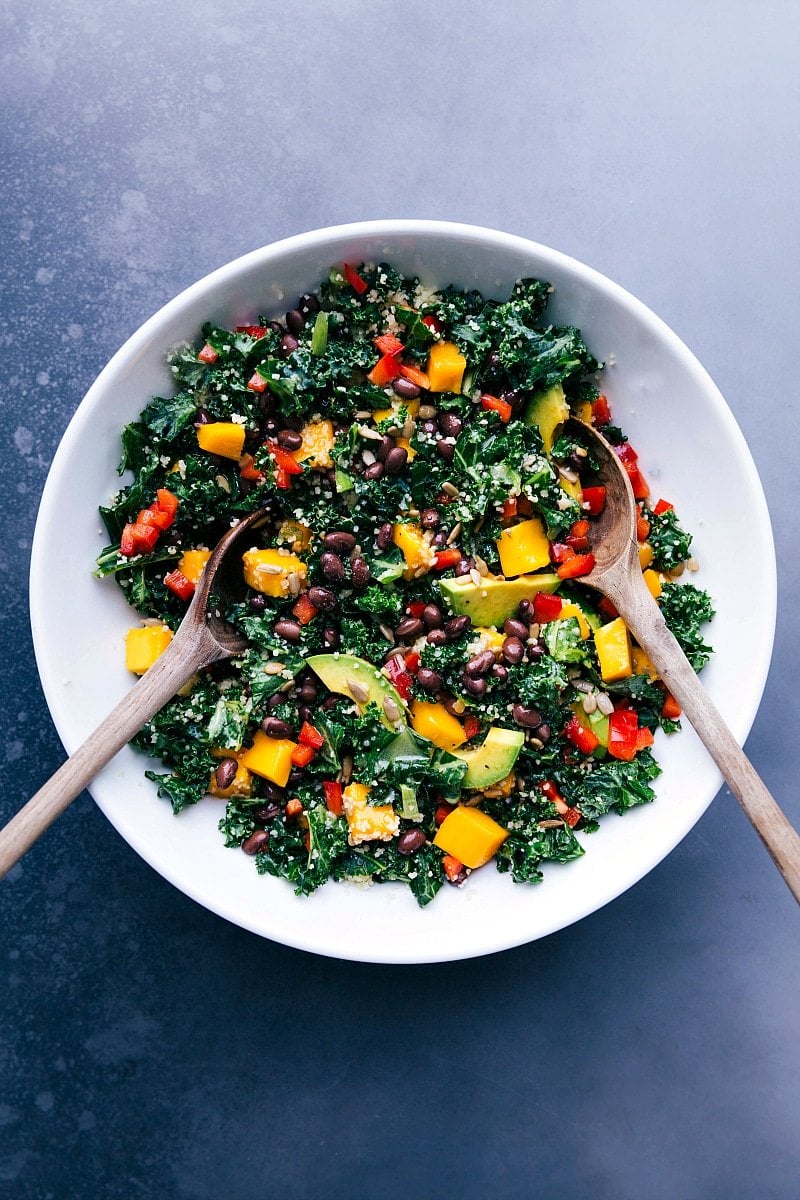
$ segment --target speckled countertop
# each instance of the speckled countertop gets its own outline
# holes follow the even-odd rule
[[[4,668],[2,813],[9,816],[63,757],[37,682],[28,627],[27,566],[36,509],[50,459],[69,418],[101,366],[142,320],[188,283],[247,249],[315,226],[378,216],[429,216],[476,222],[528,235],[590,262],[637,294],[682,335],[719,384],[748,439],[774,516],[780,590],[776,656],[748,752],[797,825],[800,821],[796,782],[798,562],[791,492],[797,472],[798,158],[800,11],[788,3],[577,1],[569,5],[332,0],[310,4],[55,0],[7,0],[0,11],[2,399],[0,609]],[[393,1200],[403,1198],[557,1197],[561,1200],[796,1200],[800,1175],[798,909],[734,803],[724,792],[678,849],[631,892],[580,924],[538,943],[483,960],[425,968],[370,967],[324,960],[257,939],[203,910],[152,873],[83,796],[0,887],[0,1195],[21,1199],[104,1198]]]

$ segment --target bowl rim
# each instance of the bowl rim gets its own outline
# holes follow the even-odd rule
[[[299,250],[312,249],[336,239],[381,237],[436,237],[472,239],[539,256],[605,294],[666,343],[701,388],[736,450],[739,468],[745,472],[753,495],[758,501],[755,517],[769,577],[762,581],[767,600],[766,611],[762,610],[760,654],[751,664],[752,700],[730,725],[742,745],[755,720],[767,681],[774,645],[777,610],[777,572],[774,538],[763,486],[745,438],[729,406],[706,369],[670,326],[632,293],[590,265],[548,245],[523,236],[473,224],[427,219],[403,218],[344,223],[298,233],[242,254],[196,280],[152,313],[120,346],[93,380],[67,425],[52,460],[41,496],[32,543],[29,579],[30,614],[35,660],[51,718],[67,753],[74,753],[81,740],[69,731],[67,704],[46,664],[40,633],[47,621],[44,553],[45,527],[59,515],[56,506],[59,477],[76,441],[81,438],[106,387],[106,381],[134,361],[161,325],[248,269]],[[705,804],[697,809],[686,826],[676,823],[675,838],[659,843],[657,851],[642,858],[642,868],[634,878],[611,884],[581,916],[553,920],[542,931],[529,936],[478,944],[468,953],[443,950],[435,955],[402,954],[388,946],[386,955],[364,955],[357,947],[348,955],[310,939],[285,938],[243,918],[202,891],[172,877],[141,844],[119,829],[99,800],[95,803],[139,855],[171,884],[213,912],[250,931],[292,947],[327,956],[385,963],[439,962],[491,954],[549,935],[599,910],[644,877],[680,843],[713,800],[724,780],[717,770],[718,784]]]

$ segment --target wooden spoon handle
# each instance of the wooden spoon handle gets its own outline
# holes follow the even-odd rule
[[[209,639],[182,637],[180,631],[165,652],[76,751],[35,794],[0,832],[0,880],[48,827],[68,806],[104,766],[188,680],[197,669],[219,656],[219,647]]]
[[[758,775],[705,690],[676,640],[667,627],[659,608],[644,584],[631,586],[629,576],[626,587],[610,588],[608,594],[638,642],[651,659],[663,682],[678,702],[720,770],[745,813],[759,835],[795,898],[800,904],[800,838]]]

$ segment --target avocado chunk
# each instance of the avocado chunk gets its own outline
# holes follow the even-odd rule
[[[482,744],[471,750],[451,750],[454,756],[467,763],[467,770],[461,785],[463,789],[484,789],[504,779],[512,770],[524,742],[524,732],[493,726],[489,730]]]
[[[569,410],[562,385],[559,383],[533,397],[529,403],[523,417],[525,424],[538,426],[542,437],[544,452],[550,455],[558,427],[566,421],[569,416]]]
[[[473,625],[502,627],[505,620],[516,615],[519,604],[524,599],[532,600],[539,592],[554,593],[561,582],[556,574],[544,573],[533,575],[524,575],[511,579],[501,579],[489,576],[483,578],[480,585],[474,584],[469,576],[437,580],[441,594],[456,615],[467,615],[471,618]]]
[[[374,664],[355,656],[344,654],[332,653],[312,656],[307,659],[307,665],[314,671],[329,690],[345,696],[354,701],[362,712],[371,703],[376,705],[381,714],[381,719],[388,728],[395,729],[406,720],[406,703],[389,680]]]

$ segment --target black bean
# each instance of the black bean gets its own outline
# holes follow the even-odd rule
[[[384,550],[392,543],[393,537],[393,525],[387,521],[380,527],[376,536],[376,544],[379,550]]]
[[[399,835],[397,842],[397,850],[401,855],[408,856],[414,853],[422,847],[427,841],[426,837],[422,830],[418,829],[408,829]]]
[[[262,722],[262,730],[269,736],[278,739],[292,739],[293,731],[290,725],[286,722],[276,717],[268,716]]]
[[[266,823],[275,819],[280,813],[280,806],[276,803],[272,802],[258,808],[254,812],[254,818],[261,823]]]
[[[454,566],[454,574],[459,577],[464,576],[469,574],[474,565],[472,558],[462,558],[457,561]]]
[[[338,602],[336,595],[330,589],[317,586],[308,589],[308,597],[312,604],[319,610],[328,612],[337,608]]]
[[[433,547],[442,548],[447,545],[447,534],[442,531],[438,531],[433,537],[431,543]]]
[[[465,706],[463,701],[453,696],[442,699],[443,706],[447,712],[460,719],[464,716]]]
[[[275,692],[267,698],[266,705],[268,711],[271,711],[280,706],[284,701],[284,695],[280,692]]]
[[[311,723],[313,720],[313,712],[311,707],[302,703],[298,708],[298,717],[301,723]]]
[[[532,601],[528,599],[524,599],[518,604],[517,614],[522,622],[529,623],[533,620],[534,608]]]
[[[260,789],[264,797],[273,803],[277,803],[282,801],[284,797],[283,789],[270,781],[265,780],[261,780],[260,785]]]
[[[497,663],[493,666],[491,675],[501,683],[507,682],[509,673],[506,667],[503,664]]]
[[[399,639],[415,638],[424,632],[424,626],[422,620],[412,617],[407,617],[395,628],[395,634]]]
[[[318,690],[314,681],[310,677],[303,680],[298,692],[299,699],[306,704],[312,704],[318,696]]]
[[[441,690],[443,684],[443,680],[440,674],[430,668],[424,667],[419,667],[416,677],[417,682],[422,689],[427,692],[433,694]]]
[[[427,642],[434,646],[440,647],[446,644],[449,640],[448,636],[444,629],[432,629],[427,636]]]
[[[433,508],[428,508],[423,510],[420,516],[420,523],[424,529],[433,529],[437,528],[441,520],[441,516],[437,509]]]
[[[549,724],[543,723],[537,727],[536,736],[543,742],[547,742],[551,736],[551,729]]]
[[[328,582],[335,583],[340,583],[344,582],[346,575],[345,567],[339,555],[331,551],[325,550],[321,556],[320,563],[323,576]]]
[[[241,848],[247,855],[254,856],[261,850],[266,849],[269,841],[269,835],[266,830],[257,830],[243,841]]]
[[[327,711],[331,709],[337,705],[339,699],[337,695],[331,694],[322,701],[321,709]]]
[[[510,664],[515,665],[521,662],[525,655],[525,647],[522,641],[516,637],[508,637],[503,641],[502,652],[503,658]]]
[[[356,537],[351,533],[343,531],[333,531],[326,534],[323,539],[323,549],[339,554],[349,554],[354,548],[356,544]]]
[[[529,661],[537,661],[546,655],[546,649],[540,640],[526,648],[526,656]]]
[[[375,444],[374,451],[376,458],[384,463],[388,456],[395,447],[395,442],[394,438],[387,434],[383,435],[379,444]]]
[[[238,763],[236,759],[228,756],[220,761],[215,771],[215,782],[218,789],[224,790],[230,787],[236,776],[238,768]]]
[[[444,628],[449,639],[456,639],[462,636],[471,628],[472,624],[470,617],[467,615],[459,615],[447,621]]]
[[[525,400],[525,393],[518,389],[506,389],[501,392],[501,398],[511,405],[512,415],[516,416],[519,412]]]
[[[317,297],[314,293],[304,293],[300,298],[298,305],[299,310],[305,315],[315,314],[320,310],[320,303]]]
[[[283,427],[297,431],[301,430],[305,422],[304,418],[299,416],[283,416],[282,419],[283,423]]]
[[[438,434],[438,423],[433,419],[426,419],[421,422],[420,429],[427,434],[432,436]]]
[[[297,335],[301,333],[305,325],[305,319],[302,312],[298,309],[293,309],[286,312],[285,317],[286,326],[290,333]]]
[[[526,707],[521,704],[515,704],[512,710],[512,718],[518,724],[526,728],[535,729],[541,724],[542,720],[541,714],[535,709]]]
[[[416,399],[420,394],[420,388],[410,380],[401,376],[394,380],[392,386],[395,393],[402,398],[410,400]]]
[[[301,636],[301,627],[299,623],[293,620],[287,619],[281,619],[274,625],[274,632],[280,637],[292,642],[300,641]]]
[[[294,788],[298,786],[303,780],[303,775],[302,771],[296,768],[293,768],[287,780],[287,787]]]
[[[386,457],[384,465],[387,474],[392,475],[399,475],[405,468],[408,458],[407,450],[403,447],[395,446]]]
[[[289,429],[282,429],[277,435],[277,441],[280,446],[285,449],[291,451],[299,449],[302,445],[303,439],[299,432]]]
[[[285,331],[283,325],[278,321],[275,320],[268,322],[268,328],[274,332],[282,335]]]
[[[443,624],[443,617],[439,606],[431,603],[426,605],[421,614],[421,617],[425,625],[428,630],[441,628]]]
[[[465,674],[462,678],[462,685],[465,691],[470,695],[477,698],[483,696],[487,689],[487,682],[484,677],[474,678]]]
[[[266,606],[266,600],[264,595],[259,593],[251,596],[248,601],[249,608],[255,612],[263,612]]]
[[[356,590],[362,591],[369,585],[370,579],[370,570],[368,564],[362,557],[356,556],[351,563],[352,582]]]
[[[453,461],[455,453],[455,444],[439,439],[436,444],[436,447],[439,453],[446,461],[451,462]]]
[[[485,650],[472,657],[467,663],[465,667],[465,674],[471,678],[477,678],[486,675],[491,669],[494,664],[494,654],[489,650]]]
[[[278,424],[275,418],[269,415],[264,421],[261,427],[261,432],[265,438],[276,438],[279,430]]]
[[[299,343],[296,337],[289,333],[287,333],[282,338],[280,344],[280,351],[285,357],[297,350]]]
[[[195,414],[194,425],[198,426],[210,423],[211,421],[211,416],[205,408],[199,408]]]
[[[323,632],[323,642],[327,649],[336,649],[340,643],[340,633],[335,627],[326,627]]]
[[[364,473],[364,478],[371,481],[380,479],[384,473],[384,463],[377,461],[368,466]]]
[[[526,641],[529,635],[528,625],[523,621],[513,618],[509,618],[504,622],[503,631],[510,637],[514,637]]]
[[[457,437],[463,429],[463,421],[457,414],[450,412],[439,413],[438,421],[439,427],[444,435],[448,437]]]

